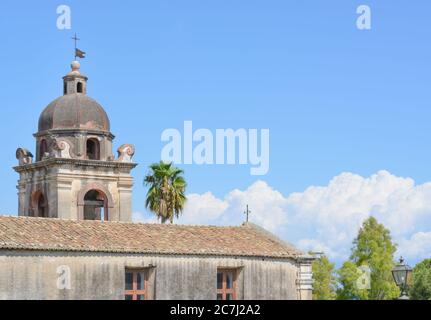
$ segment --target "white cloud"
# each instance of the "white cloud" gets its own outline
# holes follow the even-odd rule
[[[158,222],[156,217],[153,214],[149,215],[148,213],[138,212],[133,212],[132,217],[134,222],[147,223],[156,223]]]
[[[395,176],[386,171],[381,171],[367,178],[353,173],[343,173],[335,177],[325,186],[312,186],[303,191],[285,196],[262,181],[255,182],[245,190],[236,189],[230,192],[222,199],[217,198],[210,192],[188,195],[188,201],[183,215],[177,223],[225,225],[240,225],[245,219],[244,210],[248,203],[251,211],[250,221],[258,224],[287,240],[294,243],[303,250],[324,251],[332,258],[339,260],[347,258],[354,238],[363,220],[372,215],[390,229],[395,241],[400,244],[399,253],[416,260],[429,257],[431,250],[431,183],[416,185],[412,179]]]
[[[413,179],[397,177],[386,171],[379,171],[378,173],[366,178],[350,173],[343,173],[333,178],[327,186],[321,187],[310,187],[302,193],[293,193],[288,198],[288,214],[294,217],[292,222],[301,228],[301,224],[311,225],[314,232],[313,238],[317,240],[344,258],[348,255],[352,240],[356,235],[359,227],[364,219],[372,215],[390,229],[395,241],[400,242],[420,227],[426,227],[426,219],[431,219],[431,183],[415,186]],[[428,220],[428,229],[431,226]]]
[[[216,198],[212,193],[208,192],[201,195],[197,194],[191,194],[187,196],[188,200],[183,214],[179,220],[178,223],[197,224],[234,225],[240,225],[246,218],[244,212],[247,204],[253,209],[250,215],[250,221],[254,222],[261,225],[271,231],[275,231],[277,227],[286,223],[287,219],[286,213],[283,208],[286,204],[286,200],[281,193],[268,186],[266,182],[261,181],[257,181],[247,189],[243,191],[236,189],[228,193],[223,200]]]
[[[397,253],[405,258],[410,259],[415,259],[419,258],[422,259],[431,257],[431,232],[418,232],[413,234],[410,239],[401,239]]]
[[[306,252],[323,253],[328,256],[334,259],[338,259],[341,256],[337,253],[339,252],[334,251],[328,246],[316,239],[302,239],[296,242],[297,247]]]
[[[210,192],[207,192],[201,195],[197,194],[190,194],[187,196],[187,200],[184,212],[179,221],[180,223],[189,224],[217,224],[217,219],[221,217],[229,205],[224,201],[217,198]]]

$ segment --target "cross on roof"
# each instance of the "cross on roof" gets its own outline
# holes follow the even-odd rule
[[[77,54],[76,56],[77,42],[78,41],[81,39],[77,38],[77,34],[75,33],[74,37],[71,38],[74,40],[75,48],[75,60],[77,56]]]
[[[249,220],[249,215],[251,212],[249,209],[248,203],[246,206],[246,211],[244,211],[244,214],[246,214],[246,222],[250,221]]]
[[[77,48],[77,41],[81,40],[77,37],[76,32],[74,36],[74,37],[70,38],[74,40],[75,46],[75,61],[77,57],[81,58],[85,58],[85,54],[86,54],[85,52]]]

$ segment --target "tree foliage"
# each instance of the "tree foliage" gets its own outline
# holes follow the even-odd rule
[[[431,300],[431,259],[426,259],[416,265],[413,270],[413,282],[412,286],[409,291],[410,298],[417,300]]]
[[[358,282],[361,275],[361,271],[357,268],[356,264],[350,261],[345,261],[342,266],[337,272],[338,277],[337,280],[338,284],[337,295],[337,300],[356,300],[361,299],[361,291],[357,285],[357,280]]]
[[[313,300],[334,300],[336,297],[336,281],[334,273],[335,264],[330,262],[326,256],[323,256],[318,259],[314,261],[312,266],[313,278]]]
[[[396,250],[396,246],[392,241],[389,230],[385,228],[383,224],[379,224],[373,216],[364,221],[353,243],[352,252],[348,261],[344,263],[342,267],[338,272],[340,287],[338,291],[338,299],[388,300],[397,298],[400,291],[393,280],[391,271],[394,265],[394,254]],[[363,272],[367,269],[369,273]]]
[[[146,198],[146,207],[151,211],[156,214],[163,224],[167,221],[173,222],[174,217],[178,218],[182,212],[186,201],[185,190],[187,185],[182,175],[184,172],[180,169],[173,166],[172,163],[165,163],[161,161],[157,163],[150,165],[150,173],[145,178],[144,182],[149,188]]]

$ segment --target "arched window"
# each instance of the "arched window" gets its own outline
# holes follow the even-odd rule
[[[85,194],[84,201],[84,220],[93,220],[108,221],[108,212],[107,199],[105,195],[101,192],[97,190],[90,190]]]
[[[48,217],[47,203],[45,198],[43,194],[41,193],[40,193],[37,200],[37,216],[40,217]]]
[[[77,93],[83,93],[83,86],[81,82],[78,82],[77,85]]]
[[[45,139],[44,139],[40,141],[39,152],[39,161],[43,159],[44,156],[48,151],[47,143]]]
[[[87,140],[86,149],[86,151],[87,159],[94,160],[100,160],[100,145],[98,140],[93,138]]]
[[[31,196],[30,203],[30,207],[29,216],[38,217],[48,217],[48,204],[47,200],[41,190],[36,190],[38,191],[33,192]]]

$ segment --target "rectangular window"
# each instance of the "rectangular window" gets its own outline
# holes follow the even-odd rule
[[[148,272],[145,270],[140,270],[126,269],[125,276],[125,300],[148,300]]]
[[[217,300],[237,300],[237,285],[236,281],[237,275],[237,269],[217,269]]]

